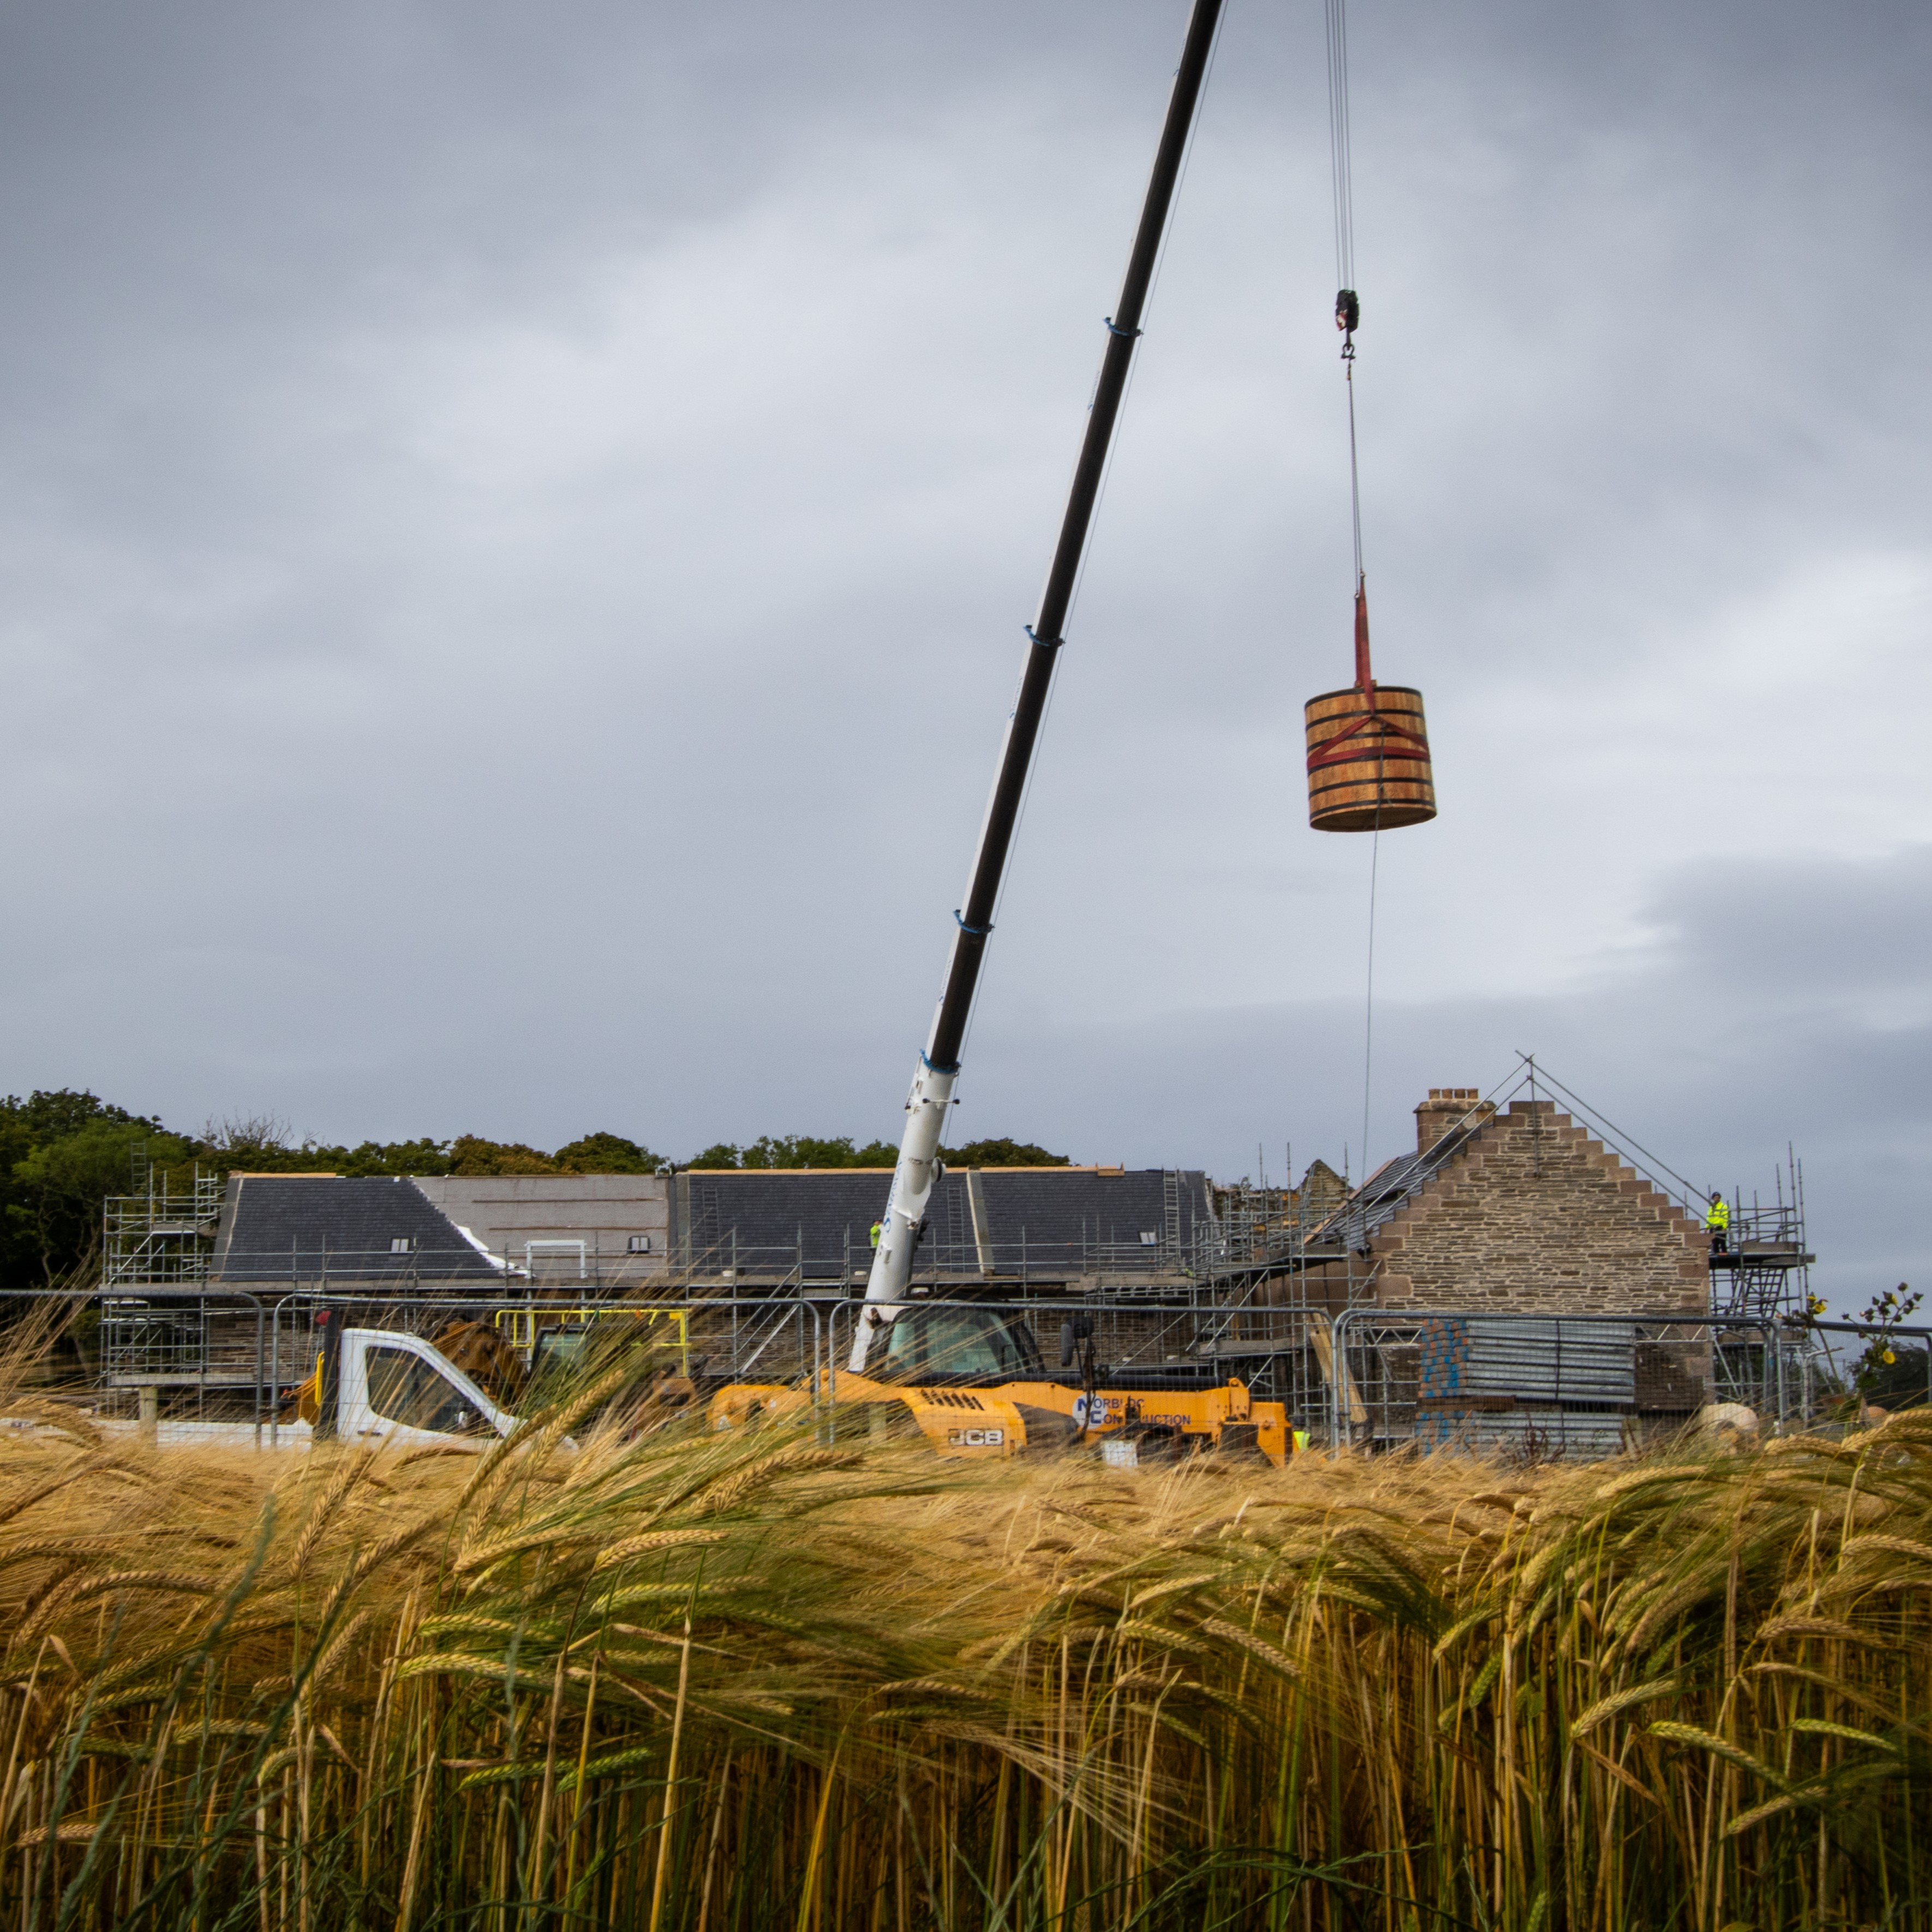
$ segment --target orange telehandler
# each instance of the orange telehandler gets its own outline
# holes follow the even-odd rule
[[[707,1408],[713,1430],[733,1430],[766,1420],[804,1424],[827,1404],[859,1409],[872,1435],[922,1436],[943,1456],[986,1459],[1096,1448],[1105,1460],[1132,1466],[1150,1457],[1207,1449],[1262,1456],[1280,1466],[1297,1446],[1283,1403],[1252,1399],[1240,1379],[1204,1386],[1196,1375],[1154,1370],[1107,1376],[1093,1359],[1093,1321],[1076,1314],[1061,1324],[1061,1376],[1049,1372],[1023,1309],[938,1300],[866,1307],[866,1368],[829,1370],[795,1384],[731,1384],[716,1391]]]

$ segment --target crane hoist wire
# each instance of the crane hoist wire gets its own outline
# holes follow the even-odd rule
[[[1356,356],[1354,336],[1360,320],[1360,298],[1356,291],[1346,0],[1324,0],[1336,289],[1335,321],[1343,337],[1342,350],[1348,412],[1351,525],[1354,598],[1354,643],[1358,683],[1370,689],[1365,571],[1361,518],[1358,424],[1353,379]],[[1382,808],[1379,783],[1372,826],[1365,967],[1364,1093],[1361,1148],[1363,1184],[1371,1172],[1369,1156],[1372,1074],[1374,970],[1380,834]]]
[[[1337,288],[1346,292],[1354,288],[1354,244],[1346,0],[1324,0]]]
[[[1412,686],[1377,683],[1371,662],[1360,474],[1360,446],[1354,378],[1361,307],[1356,287],[1347,0],[1325,0],[1335,259],[1340,284],[1335,296],[1334,321],[1342,337],[1341,354],[1348,412],[1354,638],[1352,685],[1312,698],[1304,707],[1310,824],[1319,832],[1374,833],[1426,822],[1436,816],[1432,768],[1420,693]]]
[[[1347,385],[1353,553],[1359,628],[1364,628],[1365,582],[1360,501],[1358,449],[1353,378],[1355,352],[1354,333],[1360,324],[1360,301],[1356,292],[1346,0],[1324,0],[1330,142],[1331,181],[1337,289],[1334,319],[1344,338],[1341,352]]]

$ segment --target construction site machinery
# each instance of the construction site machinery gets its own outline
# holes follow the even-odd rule
[[[920,1438],[942,1456],[982,1460],[1096,1447],[1108,1460],[1131,1463],[1208,1449],[1263,1458],[1280,1466],[1297,1446],[1284,1403],[1253,1399],[1239,1378],[1203,1386],[1193,1378],[1151,1373],[1114,1378],[1092,1359],[1092,1323],[1076,1316],[1062,1326],[1060,1376],[1048,1370],[1023,1311],[1017,1308],[939,1301],[867,1309],[860,1326],[872,1331],[868,1371],[825,1370],[800,1383],[733,1384],[717,1391],[706,1412],[713,1430],[733,1430],[762,1422],[808,1424],[829,1407],[856,1412],[868,1436]]]
[[[1148,297],[1222,10],[1222,0],[1196,0],[1118,302],[1106,322],[1107,340],[1066,506],[1030,639],[1019,689],[1006,734],[962,906],[956,910],[950,967],[928,1040],[914,1074],[891,1189],[867,1283],[866,1300],[879,1318],[859,1324],[850,1367],[862,1372],[872,1351],[889,1345],[891,1326],[902,1312],[929,1198],[941,1172],[939,1150],[959,1074],[962,1042],[1038,734]]]

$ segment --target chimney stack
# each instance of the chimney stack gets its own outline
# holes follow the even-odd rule
[[[1430,1089],[1427,1099],[1416,1108],[1418,1154],[1426,1155],[1444,1136],[1466,1121],[1470,1131],[1485,1124],[1496,1112],[1494,1103],[1483,1101],[1478,1088],[1456,1087]]]

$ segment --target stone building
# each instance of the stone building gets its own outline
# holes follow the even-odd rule
[[[1471,1088],[1436,1088],[1417,1109],[1417,1150],[1384,1163],[1342,1209],[1311,1235],[1302,1285],[1310,1304],[1334,1309],[1366,1301],[1388,1310],[1448,1310],[1532,1315],[1622,1312],[1684,1315],[1704,1312],[1709,1300],[1709,1244],[1699,1223],[1549,1101],[1515,1100],[1501,1114]]]
[[[1700,1222],[1549,1101],[1516,1100],[1501,1112],[1471,1088],[1434,1088],[1417,1109],[1417,1148],[1385,1163],[1309,1240],[1300,1268],[1274,1285],[1278,1300],[1324,1313],[1360,1309],[1346,1361],[1338,1360],[1316,1327],[1309,1337],[1354,1438],[1395,1445],[1453,1444],[1508,1454],[1612,1454],[1628,1439],[1679,1426],[1712,1396],[1716,1364],[1709,1330],[1655,1318],[1706,1316],[1712,1301],[1710,1244]]]

